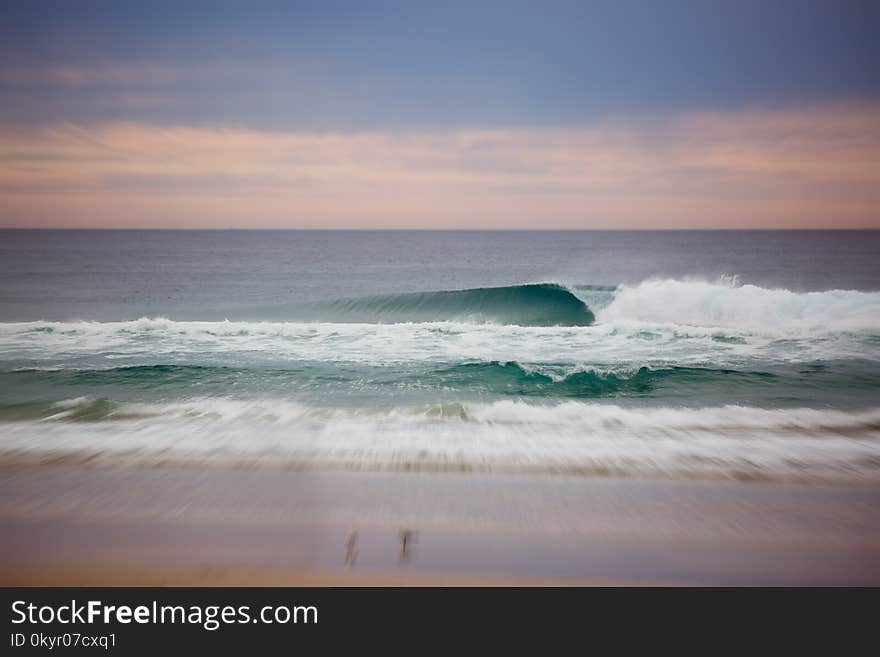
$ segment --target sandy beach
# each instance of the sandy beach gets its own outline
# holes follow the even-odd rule
[[[0,585],[300,585],[309,586],[510,584],[515,585],[623,584],[646,585],[880,585],[880,491],[876,487],[682,481],[590,477],[168,468],[126,469],[47,466],[0,468]],[[410,531],[406,554],[401,554],[400,531]]]

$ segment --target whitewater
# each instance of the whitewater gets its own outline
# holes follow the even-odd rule
[[[272,308],[290,318],[202,321],[156,317],[114,321],[29,321],[0,323],[0,455],[9,462],[276,467],[554,473],[585,476],[609,475],[794,481],[880,481],[880,374],[880,293],[854,290],[799,292],[741,284],[733,278],[715,280],[649,279],[637,284],[612,286],[547,283],[334,299]]]

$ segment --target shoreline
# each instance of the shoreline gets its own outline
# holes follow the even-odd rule
[[[720,472],[668,469],[632,469],[609,465],[570,465],[469,462],[420,460],[390,461],[321,460],[312,458],[259,458],[247,455],[218,458],[215,453],[206,458],[202,455],[178,456],[144,454],[138,451],[109,453],[105,451],[88,452],[84,451],[56,452],[36,451],[32,453],[0,449],[0,469],[31,469],[74,468],[85,470],[121,470],[134,471],[167,470],[244,471],[322,473],[360,473],[495,477],[502,476],[553,478],[609,479],[660,482],[688,482],[847,487],[858,488],[880,487],[880,479],[873,475],[841,474],[837,476],[818,474],[800,475],[743,471]]]
[[[691,481],[504,475],[173,468],[138,469],[49,466],[24,468],[4,466],[0,468],[0,530],[6,538],[0,548],[0,583],[7,585],[299,585],[322,586],[399,585],[578,585],[582,584],[693,585],[880,585],[880,487]],[[410,554],[400,561],[399,531],[410,530],[416,538]],[[355,566],[346,569],[346,536],[357,530]]]

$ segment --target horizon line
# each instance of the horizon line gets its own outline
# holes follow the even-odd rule
[[[0,226],[0,231],[65,231],[124,232],[150,231],[157,232],[335,232],[486,232],[500,233],[521,232],[539,233],[548,232],[707,232],[853,232],[880,231],[880,227],[814,227],[792,228],[740,228],[724,227],[702,228],[520,228],[291,228],[237,228],[233,227],[219,228],[215,227],[197,228],[182,227],[178,228],[158,227],[50,227]]]

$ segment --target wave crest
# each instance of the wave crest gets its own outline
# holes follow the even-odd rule
[[[672,324],[765,331],[851,331],[880,330],[880,293],[845,290],[820,291],[799,293],[784,289],[770,289],[748,284],[742,286],[732,277],[713,282],[707,282],[670,279],[645,281],[633,286],[620,285],[609,304],[597,312],[599,323],[631,321],[655,324]]]
[[[468,289],[462,290],[382,295],[340,300],[311,305],[316,318],[325,321],[396,323],[404,322],[472,321],[529,326],[585,326],[593,323],[594,315],[585,302],[563,286],[548,283]]]

